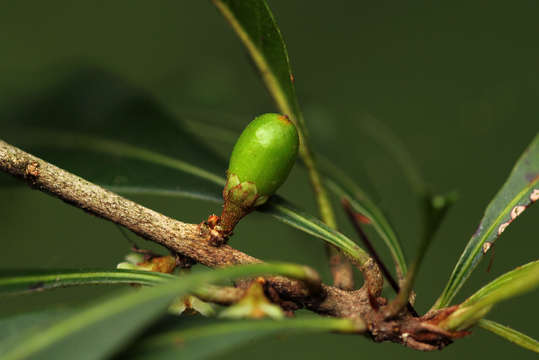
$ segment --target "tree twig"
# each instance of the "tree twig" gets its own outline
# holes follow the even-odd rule
[[[183,255],[209,267],[220,267],[261,262],[262,261],[226,245],[215,247],[209,242],[209,229],[203,224],[192,224],[173,219],[136,203],[70,173],[5,142],[0,139],[0,169],[24,181],[33,188],[50,194],[89,213],[120,225],[146,239],[162,245],[174,252]],[[352,316],[351,311],[338,305],[352,301],[341,299],[345,297],[353,298],[337,289],[322,284],[317,296],[312,297],[312,289],[303,282],[281,277],[270,277],[267,282],[284,298],[289,299],[318,312],[328,313],[337,316]]]
[[[178,254],[210,267],[219,267],[262,262],[262,261],[226,245],[216,247],[211,245],[208,227],[204,224],[189,224],[171,218],[133,202],[25,152],[0,140],[0,169],[26,182],[33,188],[50,194],[89,213],[118,224],[146,239],[162,245]],[[430,314],[428,319],[412,317],[404,311],[398,318],[387,319],[384,315],[387,301],[379,296],[383,280],[376,264],[372,258],[359,267],[366,274],[364,287],[355,291],[347,291],[331,286],[320,284],[317,277],[307,271],[304,282],[276,276],[266,278],[266,285],[276,292],[283,301],[292,301],[299,308],[303,307],[320,314],[338,317],[356,319],[367,325],[367,331],[375,341],[391,341],[419,350],[430,350],[439,349],[451,342],[451,338],[444,334],[438,334],[425,329],[423,321],[436,321],[435,314]],[[226,289],[220,298],[213,299],[225,303],[236,301],[240,293],[235,290]]]

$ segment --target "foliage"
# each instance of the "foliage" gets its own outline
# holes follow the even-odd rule
[[[0,295],[13,295],[70,286],[118,284],[144,285],[141,289],[128,289],[80,308],[43,311],[1,318],[0,353],[4,359],[47,358],[103,358],[116,355],[131,358],[208,358],[255,339],[281,333],[343,332],[352,333],[364,331],[366,327],[362,321],[318,316],[276,320],[227,320],[166,316],[166,309],[176,298],[193,294],[202,286],[239,277],[276,274],[302,279],[308,278],[304,267],[287,264],[257,264],[181,275],[121,270],[13,270],[0,272]],[[121,194],[142,194],[220,202],[226,167],[223,154],[217,154],[196,136],[211,137],[211,132],[192,134],[186,125],[163,109],[145,92],[108,73],[92,69],[72,73],[57,86],[25,100],[2,114],[12,125],[3,129],[3,139],[82,177]],[[325,187],[339,200],[346,199],[367,227],[372,228],[388,248],[404,291],[399,294],[407,301],[418,268],[454,197],[435,195],[420,176],[414,164],[392,135],[376,126],[376,120],[367,121],[374,137],[392,153],[407,175],[424,210],[425,228],[416,259],[411,266],[407,263],[400,238],[383,211],[359,185],[330,161],[316,162],[297,97],[287,49],[273,14],[265,0],[213,0],[215,4],[246,47],[279,111],[291,117],[298,127],[302,141],[300,154],[312,181],[322,220],[277,194],[257,210],[305,233],[335,246],[357,264],[364,264],[371,255],[345,234],[334,228],[334,211],[325,193]],[[468,243],[433,310],[447,308],[479,262],[511,223],[539,197],[539,135],[536,135],[515,165],[506,182],[489,204],[477,230]],[[537,341],[524,334],[484,318],[494,304],[535,288],[539,277],[537,260],[500,276],[460,304],[439,326],[449,330],[469,329],[477,325],[532,351],[539,352]],[[211,126],[221,141],[226,141],[226,130]],[[42,123],[39,114],[47,112],[49,121]]]

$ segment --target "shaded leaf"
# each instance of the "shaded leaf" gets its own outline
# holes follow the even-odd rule
[[[72,313],[72,310],[67,308],[57,308],[53,309],[48,309],[44,311],[36,311],[7,316],[0,319],[0,355],[4,349],[11,347],[20,339],[20,334],[31,332],[43,327],[49,325],[71,313]]]
[[[149,337],[144,337],[143,341],[139,342],[124,355],[131,359],[144,359],[151,355],[152,359],[165,359],[178,358],[194,360],[206,358],[219,355],[245,344],[251,341],[276,334],[291,333],[306,333],[335,331],[346,332],[359,332],[364,328],[362,324],[358,324],[348,319],[342,319],[318,317],[306,317],[302,318],[275,320],[260,320],[220,321],[214,320],[200,321],[200,319],[178,323],[164,330],[162,324],[154,330],[148,331]]]
[[[488,284],[483,287],[459,305],[459,308],[440,324],[441,327],[453,330],[458,330],[467,328],[474,325],[480,319],[485,316],[496,303],[506,300],[532,290],[539,286],[539,260],[537,260],[517,268],[500,276]]]
[[[428,184],[406,147],[399,137],[394,134],[388,126],[373,116],[369,115],[360,121],[362,130],[381,146],[395,161],[395,162],[402,170],[411,187],[419,198],[423,198],[430,193]]]
[[[2,270],[0,273],[0,295],[26,293],[47,290],[62,287],[78,286],[98,284],[129,284],[152,285],[171,280],[177,279],[177,276],[146,271],[120,270],[109,271],[99,270],[95,271],[87,270],[15,270]]]
[[[529,350],[539,353],[539,341],[536,340],[522,333],[511,328],[487,319],[482,319],[478,321],[478,325],[482,328],[500,336],[513,343]]]
[[[173,191],[196,197],[220,197],[222,177],[214,174],[225,174],[226,162],[198,141],[195,135],[182,130],[181,123],[171,116],[150,98],[147,93],[108,73],[94,69],[83,69],[69,74],[55,85],[28,95],[11,106],[0,110],[0,123],[2,127],[2,138],[6,141],[95,183],[112,188],[117,187],[131,188],[135,191],[144,188],[158,189],[163,192]]]
[[[203,272],[186,276],[176,280],[168,281],[157,286],[143,288],[138,291],[125,291],[86,307],[73,315],[69,315],[49,326],[35,328],[28,332],[21,332],[17,342],[10,342],[8,346],[0,349],[0,354],[4,360],[29,358],[50,359],[68,358],[87,359],[103,358],[109,356],[145,327],[166,311],[167,307],[175,297],[184,295],[203,284],[233,278],[272,274],[301,278],[305,277],[306,267],[289,264],[253,264]]]
[[[441,308],[448,305],[471,274],[479,262],[510,223],[514,220],[529,206],[539,198],[539,133],[518,160],[505,183],[488,206],[478,228],[468,243],[456,265],[444,290],[433,308]]]

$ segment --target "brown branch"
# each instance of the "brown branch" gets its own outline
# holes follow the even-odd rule
[[[89,213],[120,225],[148,240],[158,243],[178,254],[210,267],[221,267],[241,264],[258,263],[262,261],[226,245],[215,247],[211,245],[208,227],[204,224],[189,224],[168,217],[122,197],[38,158],[0,140],[0,169],[26,182],[33,188],[50,194]],[[370,259],[359,267],[366,276],[365,286],[355,291],[347,291],[312,281],[308,284],[304,282],[276,276],[267,278],[266,286],[277,293],[281,301],[290,301],[296,304],[298,308],[304,307],[317,313],[338,317],[361,319],[367,326],[369,335],[376,341],[392,341],[420,350],[428,350],[439,349],[451,342],[451,338],[445,333],[437,333],[422,326],[424,320],[437,326],[436,314],[430,314],[428,319],[412,317],[408,312],[403,311],[398,318],[388,320],[383,316],[387,303],[385,299],[378,297],[382,282],[382,277],[374,260]],[[221,294],[223,303],[234,302],[241,293],[235,290]]]
[[[123,226],[133,232],[146,239],[162,245],[174,252],[190,258],[209,267],[220,267],[243,264],[258,263],[262,261],[226,245],[216,247],[210,244],[209,229],[203,224],[189,224],[171,218],[136,203],[81,178],[0,140],[0,169],[26,182],[33,188],[50,194],[89,213]],[[341,297],[347,297],[346,292],[324,286],[317,297],[313,298],[309,287],[303,282],[281,277],[270,277],[267,282],[284,298],[289,299],[314,310],[338,316],[352,316],[349,310],[340,309]]]

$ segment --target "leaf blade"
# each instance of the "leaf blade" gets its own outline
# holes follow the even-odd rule
[[[485,319],[481,319],[478,323],[480,327],[497,335],[517,345],[529,350],[539,353],[539,341],[528,336],[520,332],[509,327],[490,320]]]
[[[91,359],[105,357],[111,354],[124,344],[129,339],[158,316],[164,312],[170,302],[177,296],[183,295],[202,284],[239,277],[274,274],[301,278],[306,275],[306,267],[290,264],[254,264],[232,267],[190,275],[177,280],[168,281],[157,286],[144,288],[136,292],[122,292],[119,296],[115,296],[87,307],[81,311],[67,317],[52,325],[28,334],[21,334],[20,341],[11,344],[9,348],[4,348],[3,359],[21,359],[36,356],[41,359],[73,358],[84,359]]]
[[[17,294],[41,291],[62,287],[101,284],[129,284],[154,285],[159,283],[176,279],[173,275],[145,271],[125,270],[116,270],[112,271],[102,270],[88,270],[84,271],[76,270],[48,270],[30,271],[26,270],[8,271],[4,270],[0,272],[0,295]]]
[[[489,204],[477,230],[468,243],[456,265],[445,288],[433,308],[439,308],[447,306],[471,274],[479,262],[497,239],[512,221],[518,217],[523,211],[539,198],[539,134],[537,134],[523,154],[519,158],[505,183]]]
[[[364,263],[369,257],[367,253],[353,241],[343,234],[333,229],[315,217],[297,209],[290,203],[280,196],[273,196],[268,203],[259,209],[261,212],[270,214],[281,221],[291,226],[301,230],[339,248],[353,261],[360,265]]]
[[[517,284],[524,278],[526,280],[528,279],[535,280],[535,282],[532,281],[528,286],[532,287],[539,285],[539,260],[521,266],[500,276],[481,288],[463,302],[462,306],[469,306],[477,303],[498,293],[503,292],[508,287],[521,287]]]
[[[488,313],[493,306],[502,301],[515,297],[539,287],[539,259],[519,267],[500,276],[484,286],[458,306],[458,309],[449,315],[445,320],[440,323],[441,327],[453,330],[466,329],[473,325]]]
[[[166,359],[165,358],[181,357],[192,359],[201,359],[220,354],[231,349],[236,348],[250,341],[282,332],[306,333],[333,331],[350,332],[360,332],[362,327],[347,319],[340,319],[317,317],[302,318],[276,320],[209,321],[188,326],[176,325],[156,335],[152,334],[127,353],[130,358],[143,358],[150,354],[154,357]],[[181,347],[173,346],[181,343]]]
[[[292,117],[294,121],[299,127],[300,133],[305,134],[302,116],[300,112],[295,90],[288,52],[281,33],[273,15],[266,1],[260,0],[212,0],[215,5],[232,27],[245,46],[259,70],[267,88],[280,110],[285,114]]]

